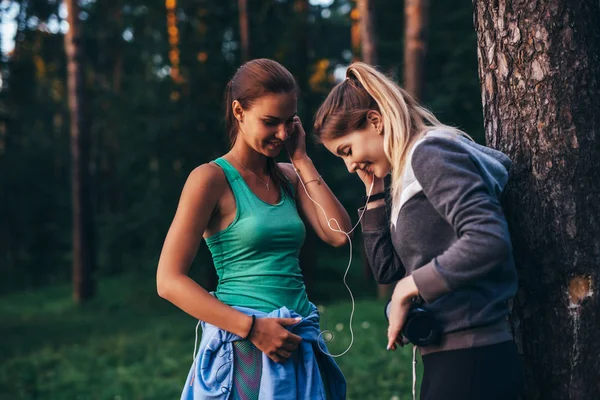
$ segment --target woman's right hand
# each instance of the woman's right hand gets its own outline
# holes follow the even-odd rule
[[[366,192],[368,195],[371,188],[372,183],[373,187],[370,194],[380,193],[384,191],[384,183],[383,179],[377,178],[374,174],[370,174],[362,170],[356,170],[358,176],[365,185]]]
[[[253,344],[275,362],[284,362],[290,357],[292,352],[296,349],[302,340],[302,338],[285,329],[285,326],[297,324],[302,318],[256,318],[255,324],[249,339]]]

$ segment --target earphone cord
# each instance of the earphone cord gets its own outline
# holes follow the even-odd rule
[[[374,186],[374,177],[373,179],[367,195],[367,199],[358,221],[350,231],[348,232],[343,231],[338,221],[334,218],[329,219],[324,208],[315,200],[310,195],[295,166],[292,161],[294,169],[303,188],[309,199],[319,207],[327,220],[327,225],[332,231],[345,234],[348,239],[349,247],[349,261],[343,277],[343,282],[351,297],[352,307],[349,323],[349,327],[351,335],[351,340],[347,349],[340,354],[334,355],[322,348],[320,340],[317,343],[322,352],[332,357],[339,357],[347,353],[353,345],[354,339],[354,335],[352,325],[355,308],[355,300],[352,292],[346,280],[352,261],[352,241],[349,235],[353,232],[360,223],[365,212]],[[319,340],[326,333],[331,334],[332,341],[334,334],[328,330],[324,330],[319,335]],[[331,222],[334,221],[338,228],[332,227]]]
[[[413,349],[412,370],[412,390],[413,400],[416,400],[416,383],[417,379],[416,374],[416,362],[417,364],[416,358],[416,354],[417,346],[413,344]]]

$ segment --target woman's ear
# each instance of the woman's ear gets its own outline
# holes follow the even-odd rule
[[[374,110],[370,110],[367,114],[367,118],[368,122],[372,125],[378,134],[381,134],[383,129],[383,123],[381,114],[378,111]]]
[[[237,122],[243,122],[243,113],[244,111],[239,101],[238,100],[234,100],[231,105],[234,117],[239,121]]]

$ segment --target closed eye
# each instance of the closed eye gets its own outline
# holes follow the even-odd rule
[[[268,126],[275,126],[279,124],[279,122],[278,120],[274,120],[268,119],[270,120],[263,120],[263,123]]]
[[[348,145],[340,145],[336,150],[337,155],[341,157],[347,157],[352,155],[352,151],[350,146]]]

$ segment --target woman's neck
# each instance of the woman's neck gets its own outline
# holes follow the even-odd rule
[[[238,140],[231,149],[229,153],[242,167],[249,170],[258,175],[268,175],[267,162],[267,157],[264,155],[257,152],[249,146],[242,140]]]

